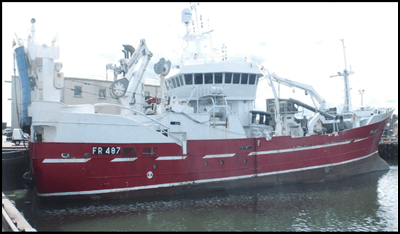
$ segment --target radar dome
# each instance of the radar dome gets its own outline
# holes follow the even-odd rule
[[[188,25],[192,20],[192,14],[190,9],[189,8],[185,8],[182,12],[182,23],[185,23],[183,24]]]

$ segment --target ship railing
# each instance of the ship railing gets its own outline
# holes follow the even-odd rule
[[[158,121],[143,113],[134,109],[124,106],[116,104],[108,103],[98,103],[93,105],[96,107],[99,106],[114,106],[119,107],[122,109],[130,110],[131,111],[142,116],[143,116],[148,119],[152,121],[151,122],[158,124],[160,126],[165,127],[163,128],[158,128],[158,130],[161,130],[161,133],[164,133],[169,130],[169,126],[166,125]],[[148,127],[150,126],[140,123],[141,124]],[[154,124],[150,125],[153,126]]]
[[[171,137],[175,139],[176,142],[182,146],[183,146],[184,142],[180,139],[170,134],[169,135],[170,129],[170,127],[160,122],[141,112],[137,110],[124,106],[116,104],[108,103],[98,103],[93,105],[96,107],[97,106],[114,106],[129,110],[146,118],[149,119],[151,124],[145,124],[138,122],[138,123],[151,129],[167,137]]]
[[[181,112],[183,112],[186,107],[191,99],[191,98],[196,90],[197,90],[198,86],[195,86],[192,92],[187,100],[185,105]]]
[[[233,114],[233,112],[229,107],[227,104],[226,99],[224,99],[225,103],[225,105],[216,105],[214,99],[210,97],[211,101],[212,99],[213,106],[205,113],[208,114],[212,109],[214,114],[215,107],[216,108],[225,108],[231,113],[229,114]]]

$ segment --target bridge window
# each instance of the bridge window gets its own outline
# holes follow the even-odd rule
[[[240,73],[234,73],[233,76],[233,84],[239,84],[240,78]]]
[[[230,84],[232,81],[232,73],[225,73],[225,82],[226,84]]]
[[[203,74],[199,73],[195,74],[194,75],[195,84],[203,84]]]
[[[183,76],[184,75],[180,75],[179,77],[181,85],[182,87],[184,85]]]
[[[173,86],[173,88],[176,88],[177,86],[174,78],[171,78]]]
[[[176,83],[178,88],[179,87],[182,86],[180,84],[179,77],[175,77]]]
[[[222,73],[216,73],[214,74],[215,78],[215,84],[221,84],[222,82]]]
[[[256,79],[256,75],[254,74],[250,74],[249,80],[249,84],[253,84],[251,85],[255,84]]]
[[[247,84],[248,80],[248,74],[242,74],[241,80],[241,84]]]
[[[207,84],[213,84],[213,73],[208,73],[204,74],[204,83]]]
[[[168,80],[168,84],[171,90],[172,89],[174,88],[172,83],[171,79]]]
[[[185,77],[185,81],[186,85],[192,85],[193,83],[193,75],[191,74],[185,74],[184,77]]]

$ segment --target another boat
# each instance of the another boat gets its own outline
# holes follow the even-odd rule
[[[23,189],[26,187],[24,186],[25,182],[23,176],[27,169],[29,169],[29,165],[30,161],[28,152],[29,152],[27,148],[7,147],[3,147],[2,150],[2,191],[21,189]]]
[[[32,20],[32,32],[25,47],[20,39],[15,50],[24,98],[22,107],[21,126],[31,137],[29,148],[32,171],[35,178],[37,195],[42,198],[119,198],[153,196],[201,191],[298,183],[320,182],[340,179],[374,171],[389,170],[389,165],[378,156],[378,144],[383,130],[394,109],[387,108],[351,111],[348,81],[344,111],[338,114],[335,108],[325,108],[325,101],[311,86],[283,78],[250,61],[229,59],[223,51],[217,58],[211,46],[211,31],[201,31],[201,15],[197,13],[199,4],[192,4],[190,9],[182,10],[182,21],[187,29],[187,34],[182,38],[185,44],[180,65],[174,65],[162,58],[153,68],[160,79],[163,90],[159,101],[146,103],[142,89],[143,75],[152,55],[143,39],[136,50],[131,46],[125,45],[125,58],[120,60],[120,66],[106,65],[118,77],[110,87],[110,95],[122,102],[119,114],[102,113],[100,107],[113,104],[100,103],[91,105],[66,105],[60,101],[63,88],[62,64],[54,61],[59,58],[59,47],[55,45],[42,45],[35,42],[34,20]],[[274,87],[275,82],[302,89],[318,102],[314,107],[293,99],[279,99]],[[267,110],[253,110],[259,79],[267,79],[275,98],[266,100]],[[295,116],[301,106],[313,112],[311,116],[299,119]],[[340,75],[346,79],[349,74],[345,69]]]

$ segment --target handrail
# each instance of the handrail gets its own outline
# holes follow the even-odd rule
[[[141,112],[131,108],[116,104],[108,103],[97,103],[93,105],[96,106],[115,106],[120,107],[124,109],[130,110],[147,118],[150,119],[150,120],[155,122],[168,129],[169,129],[169,126],[167,126],[160,122],[142,113]]]
[[[205,113],[207,114],[212,110],[210,109],[217,108],[227,108],[225,109],[229,110],[230,114],[233,114],[233,112],[228,106],[222,105],[214,105]]]
[[[169,126],[167,126],[160,122],[138,111],[131,108],[116,104],[108,103],[97,103],[93,105],[96,106],[115,106],[130,110],[143,116],[155,122],[164,127],[170,132],[169,130],[170,130]],[[180,139],[170,134],[167,135],[177,140],[183,144],[183,141]],[[159,133],[163,133],[162,131]]]
[[[198,86],[195,86],[189,98],[188,98],[186,103],[184,107],[181,112],[182,113],[186,107],[190,100],[192,96],[197,89]]]

